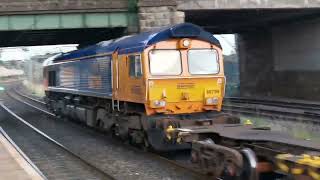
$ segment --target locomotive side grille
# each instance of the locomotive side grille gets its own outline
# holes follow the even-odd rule
[[[106,56],[92,59],[87,59],[79,61],[74,61],[60,65],[59,78],[60,85],[57,87],[64,88],[73,89],[76,91],[94,91],[105,94],[112,94],[111,77],[111,56]]]

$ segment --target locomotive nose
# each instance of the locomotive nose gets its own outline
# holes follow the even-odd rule
[[[190,113],[201,112],[211,110],[220,110],[224,93],[224,88],[222,78],[213,77],[186,78],[181,77],[173,79],[160,79],[149,81],[149,88],[148,92],[149,100],[149,107],[158,113],[179,114],[186,113]]]

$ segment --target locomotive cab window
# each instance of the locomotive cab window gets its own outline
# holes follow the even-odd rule
[[[150,71],[152,75],[179,75],[183,72],[182,71],[181,54],[179,50],[154,50],[150,51],[149,55],[150,63],[149,61],[150,67]]]
[[[188,51],[188,62],[189,70],[190,74],[196,75],[200,75],[217,74],[219,71],[218,54],[216,50],[212,49],[192,49]]]
[[[49,71],[48,74],[49,78],[48,79],[48,85],[51,86],[56,86],[56,71]]]
[[[130,77],[138,78],[142,76],[141,58],[141,56],[139,55],[130,55],[128,56],[129,62],[129,73]]]

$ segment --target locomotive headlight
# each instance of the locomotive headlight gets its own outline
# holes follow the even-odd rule
[[[153,106],[157,108],[164,107],[166,106],[166,101],[162,100],[157,100],[153,101]]]
[[[185,49],[186,49],[190,48],[191,44],[191,40],[186,38],[182,39],[178,42],[178,48]]]
[[[206,105],[217,105],[218,103],[219,102],[217,97],[212,97],[214,98],[207,98],[206,101]]]
[[[183,46],[185,47],[189,47],[190,45],[190,40],[186,39],[184,39],[183,42]]]

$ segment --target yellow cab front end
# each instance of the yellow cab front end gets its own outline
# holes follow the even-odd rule
[[[144,67],[146,74],[146,93],[147,103],[145,104],[147,115],[160,114],[186,114],[210,111],[221,111],[223,96],[224,98],[226,80],[224,74],[222,53],[221,48],[207,42],[195,39],[187,38],[177,38],[170,40],[157,43],[147,48],[144,53],[145,60]]]

